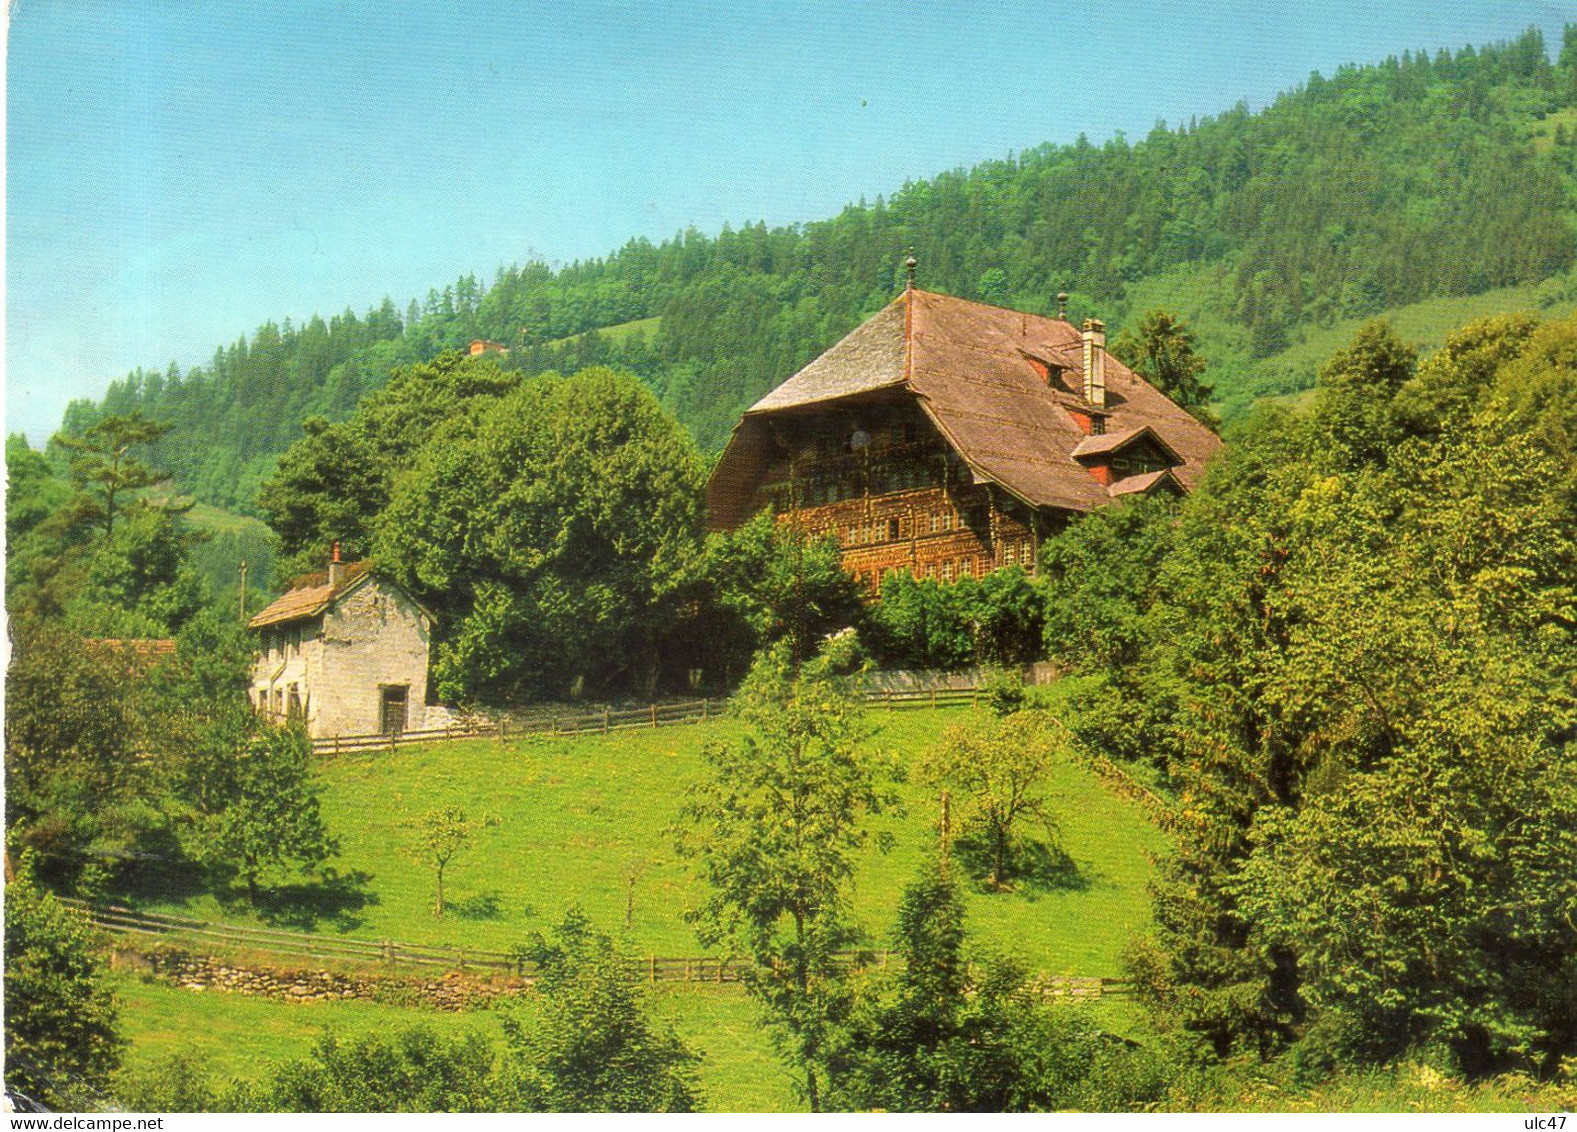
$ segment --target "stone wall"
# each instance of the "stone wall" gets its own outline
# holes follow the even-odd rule
[[[324,970],[293,970],[248,966],[176,950],[160,950],[133,957],[122,956],[122,961],[145,966],[157,976],[192,992],[217,991],[258,996],[288,1002],[303,1003],[349,999],[361,999],[399,1005],[423,1005],[440,1010],[454,1011],[484,1007],[500,996],[518,994],[528,985],[526,981],[514,978],[493,982],[469,977],[457,972],[425,978],[418,976],[354,974]]]
[[[384,585],[374,578],[337,601],[325,616],[321,647],[311,674],[314,709],[308,725],[313,738],[381,733],[382,686],[408,686],[406,730],[424,730],[430,638],[428,619],[399,588]]]

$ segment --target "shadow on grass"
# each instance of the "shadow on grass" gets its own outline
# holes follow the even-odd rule
[[[989,840],[980,833],[971,833],[957,839],[953,846],[955,857],[975,883],[976,890],[982,892],[1012,891],[1030,901],[1050,893],[1084,891],[1090,887],[1090,880],[1060,845],[1051,838],[1020,838],[1004,870],[1001,888],[991,887],[992,855]]]
[[[112,903],[126,903],[138,908],[151,901],[166,902],[183,902],[209,891],[209,880],[201,866],[183,856],[173,838],[152,845],[118,867],[105,897]]]
[[[365,922],[357,913],[368,906],[378,904],[378,897],[367,888],[373,876],[361,869],[342,874],[328,869],[320,881],[280,885],[260,890],[255,903],[256,912],[262,920],[274,926],[303,931],[315,931],[327,925],[339,931],[355,930]],[[235,894],[235,899],[246,901],[245,892]]]
[[[499,920],[503,918],[499,893],[490,891],[446,903],[446,911],[466,920]]]

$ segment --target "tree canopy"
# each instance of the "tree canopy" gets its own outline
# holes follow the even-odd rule
[[[1092,517],[1046,548],[1050,574],[1075,580],[1066,602],[1053,602],[1049,643],[1102,681],[1072,732],[1086,748],[1118,757],[1146,755],[1158,763],[1180,798],[1180,843],[1156,890],[1161,966],[1150,966],[1152,1000],[1216,1050],[1273,1052],[1292,1042],[1311,1060],[1377,1062],[1422,1049],[1471,1074],[1512,1066],[1546,1071],[1571,1050],[1577,1022],[1570,1000],[1546,991],[1570,981],[1577,846],[1571,837],[1576,799],[1573,577],[1577,577],[1577,516],[1567,433],[1577,319],[1540,325],[1517,315],[1469,324],[1422,362],[1384,323],[1366,327],[1325,365],[1315,403],[1301,414],[1267,408],[1238,432],[1176,516],[1133,510]],[[1103,597],[1092,566],[1124,526],[1136,537],[1114,557],[1119,583]],[[1118,717],[1142,720],[1140,745],[1111,724]]]

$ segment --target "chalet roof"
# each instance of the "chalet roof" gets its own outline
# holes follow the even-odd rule
[[[1154,472],[1127,477],[1110,485],[1108,492],[1113,498],[1134,494],[1147,494],[1168,481],[1175,487],[1181,488],[1171,469],[1162,469]]]
[[[1087,435],[1072,414],[1094,410],[1083,399],[1082,336],[1070,323],[911,288],[746,411],[714,472],[708,500],[714,523],[747,519],[751,493],[767,458],[768,431],[763,422],[775,414],[808,409],[836,400],[897,389],[911,393],[979,480],[995,482],[1033,506],[1085,511],[1110,502],[1111,494],[1074,457]],[[1148,430],[1181,461],[1173,473],[1180,486],[1191,489],[1221,442],[1216,435],[1109,354],[1105,355],[1106,433],[1118,445]]]
[[[1149,425],[1119,431],[1087,436],[1072,450],[1071,454],[1076,460],[1092,456],[1114,453],[1143,438],[1148,438],[1164,451],[1180,459],[1175,451]]]
[[[257,614],[247,624],[254,629],[316,616],[325,610],[334,600],[362,584],[371,573],[371,561],[346,564],[341,582],[336,586],[330,584],[328,571],[322,571],[298,577],[287,591]]]

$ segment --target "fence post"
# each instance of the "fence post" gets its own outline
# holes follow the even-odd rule
[[[890,689],[885,692],[885,705],[888,711],[892,711],[892,693]]]
[[[396,732],[391,730],[389,737],[389,749],[391,754],[396,752],[397,739]]]
[[[687,958],[684,965],[684,981],[687,983],[691,981],[691,961]]]
[[[605,735],[610,732],[610,710],[606,705],[603,711],[602,730]]]
[[[654,984],[657,980],[657,961],[654,954],[649,959],[649,968],[650,982]]]
[[[702,699],[702,720],[703,722],[707,721],[709,710],[707,697]]]
[[[336,757],[340,755],[340,736],[336,733],[333,740],[334,748],[334,753]]]
[[[658,725],[657,716],[657,706],[654,702],[651,706],[651,725],[654,729]]]
[[[936,690],[933,686],[930,693],[931,710],[935,710],[937,703],[937,695]]]

